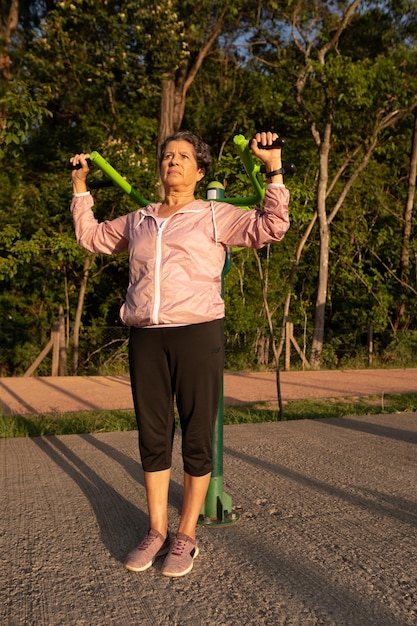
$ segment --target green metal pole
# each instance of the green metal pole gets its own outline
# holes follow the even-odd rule
[[[223,490],[223,423],[224,401],[224,389],[222,384],[219,401],[218,411],[213,436],[213,469],[205,501],[200,514],[199,524],[208,525],[222,525],[234,523],[238,520],[238,516],[232,509],[232,498]],[[207,199],[216,199],[220,200],[224,198],[224,186],[217,182],[213,182],[208,185],[207,192]],[[224,276],[230,271],[232,256],[230,250],[227,250],[225,262],[222,273],[222,297],[224,294]]]

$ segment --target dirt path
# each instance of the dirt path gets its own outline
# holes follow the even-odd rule
[[[129,379],[122,376],[104,376],[102,377],[62,377],[0,378],[0,413],[4,415],[21,414],[31,414],[108,409],[133,409]],[[282,397],[284,401],[307,398],[324,398],[375,395],[382,399],[385,393],[417,393],[417,369],[410,369],[297,372],[282,372],[280,376]],[[272,372],[246,373],[226,373],[224,379],[224,399],[225,405],[260,402],[277,402],[276,374]]]

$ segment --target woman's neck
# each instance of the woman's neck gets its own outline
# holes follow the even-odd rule
[[[187,204],[195,199],[194,191],[185,190],[183,191],[174,191],[170,190],[165,196],[163,203],[164,205],[168,206],[183,205]]]
[[[171,193],[166,195],[158,210],[158,215],[161,217],[167,217],[171,215],[180,209],[184,206],[194,201],[195,199],[194,194],[184,193]]]

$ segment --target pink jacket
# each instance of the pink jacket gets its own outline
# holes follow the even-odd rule
[[[120,310],[121,321],[128,326],[148,326],[164,324],[176,325],[201,323],[224,317],[224,304],[221,294],[221,275],[225,260],[225,246],[258,248],[282,239],[289,227],[288,209],[289,193],[285,186],[269,185],[266,192],[263,211],[242,209],[223,202],[195,200],[168,218],[159,227],[156,218],[160,204],[150,205],[109,221],[99,223],[94,216],[92,209],[94,203],[91,195],[74,197],[71,206],[78,243],[86,249],[96,253],[110,254],[129,250],[129,281],[125,301]]]

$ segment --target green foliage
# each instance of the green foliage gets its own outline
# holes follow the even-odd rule
[[[35,417],[24,416],[0,417],[0,438],[48,436],[89,433],[108,432],[118,432],[136,429],[136,421],[133,411],[112,411],[104,414],[94,412],[39,415]]]
[[[0,416],[0,438],[47,436],[90,433],[127,431],[137,429],[133,411],[110,411],[101,412],[53,414],[33,416]],[[313,400],[291,401],[284,406],[283,416],[284,421],[302,419],[319,419],[405,412],[417,412],[417,394],[389,394],[382,398],[374,396],[366,397],[360,399],[344,398],[330,401],[326,400]],[[280,419],[279,411],[267,404],[260,406],[249,405],[232,407],[225,407],[223,419],[225,425],[244,423],[250,424],[276,421]]]
[[[381,359],[384,365],[390,366],[391,363],[400,361],[403,365],[403,367],[414,367],[416,363],[417,347],[417,331],[407,331],[399,334],[392,339],[384,350]]]
[[[37,94],[32,94],[27,84],[23,81],[16,81],[10,84],[7,89],[0,99],[1,122],[0,125],[0,163],[7,155],[9,158],[14,155],[17,159],[22,153],[22,147],[33,127],[40,126],[45,118],[51,117],[52,113],[48,110],[45,96],[41,97]]]
[[[83,356],[83,360],[81,364],[83,371],[86,375],[94,375],[98,373],[102,375],[128,374],[128,330],[122,326],[115,331],[117,329],[110,329],[93,323],[90,327],[83,329],[80,351]]]
[[[183,126],[200,132],[212,146],[214,159],[213,178],[224,183],[228,196],[244,196],[253,193],[231,142],[234,134],[252,135],[259,129],[274,128],[287,138],[283,159],[296,163],[296,177],[285,180],[291,192],[291,229],[281,243],[259,252],[262,269],[268,280],[268,302],[274,322],[274,341],[279,342],[290,273],[296,267],[289,318],[311,341],[320,257],[319,229],[315,225],[297,259],[300,243],[317,209],[319,154],[312,127],[322,136],[327,123],[332,123],[326,204],[330,213],[364,156],[378,124],[393,117],[396,125],[380,128],[375,150],[332,221],[323,364],[332,368],[349,361],[365,362],[364,336],[370,323],[380,335],[388,364],[396,353],[412,363],[412,348],[404,347],[400,329],[415,333],[417,304],[415,285],[417,249],[417,216],[412,217],[406,285],[400,273],[404,207],[407,196],[413,117],[397,113],[413,103],[417,92],[415,3],[407,1],[363,4],[323,63],[318,52],[334,35],[344,3],[279,1],[270,3],[209,1],[202,2],[110,0],[64,0],[57,3],[22,3],[19,28],[10,47],[12,80],[0,83],[0,312],[3,322],[0,328],[0,373],[21,374],[48,340],[51,327],[63,305],[66,319],[73,325],[86,256],[76,243],[68,207],[71,199],[70,176],[63,165],[74,152],[97,150],[146,197],[156,198],[156,143],[162,78],[179,76],[194,65],[208,36],[222,15],[221,27],[216,41],[188,87]],[[235,251],[231,270],[225,281],[227,361],[230,368],[259,368],[271,365],[273,357],[256,259],[252,251]],[[106,351],[105,327],[118,325],[118,313],[127,285],[127,256],[93,258],[83,311],[81,340],[88,348],[83,361],[88,371],[113,371],[126,365],[123,350]],[[110,219],[137,208],[129,198],[116,189],[95,191],[97,219]],[[299,108],[294,89],[304,67],[308,69],[303,94],[306,109]],[[296,44],[292,39],[292,20],[299,35]],[[91,177],[98,180],[102,173],[93,170]],[[46,360],[39,373],[49,373]],[[406,307],[400,320],[399,303]],[[311,54],[306,63],[306,42]],[[395,337],[390,346],[386,336]]]

